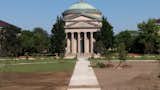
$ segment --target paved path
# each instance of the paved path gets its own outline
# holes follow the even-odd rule
[[[77,62],[75,67],[74,72],[70,81],[70,82],[68,90],[101,90],[99,86],[99,84],[97,80],[96,76],[92,68],[91,66],[90,68],[90,63],[87,59],[83,58],[79,58]]]

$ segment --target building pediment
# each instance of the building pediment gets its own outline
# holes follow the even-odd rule
[[[98,27],[99,27],[99,25],[89,22],[74,22],[72,23],[68,25],[67,24],[65,28],[84,28],[87,27],[85,28],[93,27],[91,28]]]
[[[84,16],[80,16],[75,18],[74,18],[71,20],[77,21],[86,20],[87,21],[92,20],[94,19]]]
[[[80,14],[82,15],[71,15],[64,17],[64,20],[67,21],[83,21],[81,20],[86,21],[101,21],[98,19],[95,18],[97,17],[92,17],[88,15],[84,14]]]

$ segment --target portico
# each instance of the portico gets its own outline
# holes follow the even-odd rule
[[[93,49],[94,41],[95,41],[93,35],[94,32],[67,32],[66,35],[67,42],[67,46],[66,50],[68,51],[66,51],[69,55],[69,53],[72,54],[84,54],[82,53],[87,54],[91,54],[93,53]]]
[[[96,32],[100,30],[101,26],[101,21],[102,17],[101,12],[92,6],[87,3],[83,1],[74,4],[70,7],[69,8],[68,10],[64,11],[63,16],[65,23],[66,41],[67,39],[66,52],[66,56],[70,56],[68,55],[74,56],[78,55],[91,56],[93,53],[94,55],[94,44],[95,40],[94,37]]]

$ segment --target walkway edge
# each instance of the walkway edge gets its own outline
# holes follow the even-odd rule
[[[77,62],[76,61],[76,65],[72,76],[69,84],[68,90],[101,90],[101,89],[98,82],[97,78],[92,67],[90,67],[90,63],[89,60],[88,60],[84,58],[79,58]]]

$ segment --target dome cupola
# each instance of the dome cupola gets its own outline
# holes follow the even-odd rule
[[[63,16],[66,16],[72,14],[80,15],[80,14],[89,16],[94,17],[100,19],[102,16],[100,11],[93,6],[83,1],[81,1],[76,3],[75,3],[70,6],[65,12],[64,10]]]
[[[76,3],[70,6],[68,10],[73,10],[77,9],[82,10],[89,9],[96,10],[96,8],[89,4],[85,2],[80,2]]]

